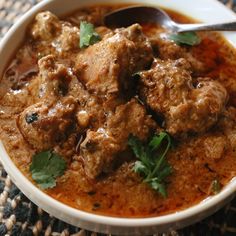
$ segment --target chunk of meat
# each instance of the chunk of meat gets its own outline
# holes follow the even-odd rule
[[[57,62],[56,57],[53,55],[49,55],[39,60],[38,64],[39,66],[39,74],[40,80],[39,97],[41,98],[50,99],[54,99],[54,98],[58,99],[58,96],[62,96],[67,94],[70,81],[73,79],[73,74],[71,69],[69,68],[64,64]]]
[[[105,38],[106,38],[110,37],[114,35],[113,31],[111,29],[104,26],[98,26],[100,27],[96,27],[96,31],[102,39]]]
[[[161,34],[159,31],[159,34],[155,35],[155,37],[152,36],[150,39],[152,46],[154,49],[154,50],[158,57],[159,58],[163,60],[172,59],[176,59],[183,58],[183,54],[185,53],[185,48],[175,43],[169,39],[167,34],[163,32]]]
[[[80,31],[78,27],[74,26],[68,22],[60,21],[55,15],[51,13],[46,11],[47,12],[42,12],[36,15],[35,20],[31,27],[30,34],[32,41],[33,47],[37,53],[39,58],[50,54],[54,54],[60,57],[64,58],[69,57],[71,58],[73,53],[77,54],[80,49],[79,46],[80,35]]]
[[[107,97],[103,99],[88,92],[81,83],[76,77],[72,77],[72,79],[70,83],[69,84],[68,91],[68,95],[72,96],[77,100],[79,105],[76,112],[76,118],[78,126],[85,129],[86,128],[91,128],[95,130],[102,126],[106,120],[107,115],[114,112],[117,106],[124,103],[126,100],[117,97],[111,96],[107,96]]]
[[[81,145],[81,154],[83,158],[85,171],[88,177],[93,178],[97,177],[100,173],[105,173],[112,169],[112,163],[115,158],[115,155],[119,153],[121,151],[121,147],[120,146],[113,137],[109,135],[105,129],[101,128],[96,131],[88,130],[86,134],[86,138]]]
[[[38,13],[35,18],[35,20],[32,26],[31,27],[30,34],[33,39],[39,40],[43,40],[43,41],[52,39],[60,32],[61,26],[59,19],[55,15],[48,11],[46,11],[44,12]]]
[[[81,154],[84,160],[85,170],[87,174],[90,178],[94,178],[103,172],[107,172],[111,170],[113,166],[113,162],[118,158],[119,158],[118,154],[121,153],[127,149],[128,144],[127,144],[129,135],[131,134],[137,137],[142,140],[146,140],[149,136],[151,132],[156,128],[155,122],[146,113],[145,108],[141,105],[133,98],[131,101],[123,105],[117,107],[115,113],[108,117],[107,121],[103,128],[99,128],[98,130],[94,131],[88,130],[86,138],[81,145]]]
[[[190,64],[191,68],[195,74],[201,74],[205,71],[207,70],[207,69],[203,63],[193,56],[193,55],[188,49],[188,48],[181,46],[177,44],[173,41],[169,39],[167,34],[166,33],[162,33],[158,32],[160,33],[154,37],[151,37],[150,40],[155,53],[160,59],[165,60],[169,59],[176,60],[182,58],[186,59]]]
[[[79,78],[89,91],[95,92],[99,95],[116,94],[122,89],[127,90],[131,82],[130,78],[132,74],[147,67],[151,62],[153,57],[152,54],[152,49],[148,40],[142,32],[141,25],[136,24],[126,28],[116,30],[114,35],[105,37],[102,41],[89,47],[78,55],[76,64]]]
[[[77,135],[77,133],[73,132],[72,133],[68,135],[68,136],[64,141],[59,143],[55,146],[54,147],[54,151],[60,155],[68,161],[68,163],[70,163],[74,154],[76,153],[76,146],[78,142],[80,136]]]
[[[168,61],[157,60],[154,64],[151,70],[141,73],[140,90],[141,97],[145,100],[152,110],[159,114],[163,115],[165,119],[165,127],[169,133],[176,136],[185,134],[191,132],[197,133],[206,131],[217,122],[219,114],[224,110],[228,96],[224,87],[216,81],[200,78],[199,79],[200,82],[193,80],[191,76],[190,67],[189,63],[184,59],[179,59],[177,60],[166,60]],[[196,88],[192,85],[196,83]]]
[[[75,50],[79,49],[80,33],[78,28],[69,24],[70,23],[63,23],[62,25],[62,29],[60,35],[54,40],[52,44],[56,49],[59,53],[61,53]]]
[[[180,133],[195,132],[193,133],[204,132],[211,128],[217,121],[219,116],[224,109],[227,101],[227,92],[221,84],[216,81],[205,81],[199,83],[197,88],[189,92],[189,98],[187,98],[177,105],[172,107],[171,105],[166,123],[167,126],[170,133],[175,134]]]
[[[150,131],[153,130],[156,126],[155,122],[150,118],[152,117],[148,115],[144,106],[138,103],[137,99],[132,99],[131,101],[123,105],[117,106],[115,113],[108,118],[107,123],[107,128],[106,128],[110,135],[114,137],[117,142],[124,148],[128,147],[127,146],[127,140],[130,134],[134,135],[143,141],[147,139],[150,135]]]
[[[234,107],[228,107],[223,113],[220,118],[218,124],[217,124],[219,129],[225,134],[230,142],[231,147],[234,153],[235,152],[236,154],[236,108]]]
[[[54,103],[49,104],[44,102],[37,103],[28,107],[19,115],[18,124],[20,130],[25,139],[35,148],[38,150],[46,150],[52,148],[53,146],[66,139],[67,136],[72,130],[75,118],[74,119],[74,114],[76,107],[76,100],[72,97],[65,97],[54,104]]]
[[[203,146],[205,150],[205,154],[207,158],[211,158],[216,160],[221,158],[225,152],[226,150],[229,146],[227,141],[228,141],[226,137],[224,135],[212,136],[209,135],[205,140],[203,140],[204,145]]]
[[[226,66],[224,66],[219,69],[220,71],[219,78],[219,82],[224,85],[227,90],[229,94],[229,103],[234,106],[236,107],[236,95],[235,97],[236,91],[236,79],[234,79],[235,75],[235,73],[234,69],[236,66],[236,62],[233,62],[231,58],[227,59],[230,60],[230,67]],[[236,55],[235,53],[235,57],[236,59]]]

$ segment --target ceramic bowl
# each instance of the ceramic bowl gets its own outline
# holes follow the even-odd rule
[[[27,197],[40,207],[49,213],[64,221],[88,230],[119,235],[142,235],[155,233],[159,232],[168,231],[186,226],[200,220],[213,213],[234,197],[236,190],[236,179],[233,179],[219,194],[208,198],[198,204],[191,207],[185,210],[159,217],[141,218],[137,219],[131,218],[122,218],[102,216],[89,213],[72,208],[50,197],[35,186],[19,171],[10,158],[2,143],[0,141],[0,158],[4,167],[9,174],[12,180]],[[0,76],[2,76],[3,71],[9,61],[17,48],[23,40],[27,25],[31,22],[37,12],[48,10],[59,16],[69,13],[80,7],[100,3],[104,3],[104,0],[44,0],[25,14],[8,32],[2,40],[0,44]],[[128,0],[132,3],[147,4],[166,7],[177,11],[203,22],[215,22],[236,20],[236,15],[216,0],[200,0],[196,1],[182,0]],[[225,37],[228,39],[230,43],[236,46],[236,33],[224,33]],[[127,0],[113,0],[111,4],[120,3],[127,3]]]

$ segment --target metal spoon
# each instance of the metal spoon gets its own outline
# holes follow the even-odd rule
[[[179,24],[175,22],[168,16],[166,12],[156,7],[144,6],[135,6],[133,7],[129,7],[120,9],[112,12],[106,15],[104,19],[104,24],[110,27],[114,26],[119,27],[125,27],[135,23],[156,23],[169,30],[176,33],[180,32],[195,31],[236,31],[236,22],[229,22],[214,24]]]

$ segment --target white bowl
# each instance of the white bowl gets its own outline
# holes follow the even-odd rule
[[[155,233],[159,232],[168,231],[186,226],[200,220],[213,213],[234,197],[236,186],[236,179],[232,180],[218,195],[210,197],[200,203],[185,210],[159,217],[141,218],[137,219],[112,217],[102,216],[89,213],[72,208],[55,200],[44,193],[30,182],[17,168],[12,161],[6,151],[0,140],[0,157],[3,165],[15,184],[19,187],[26,196],[36,204],[49,213],[66,222],[86,229],[99,232],[127,235],[142,235]],[[1,42],[0,47],[0,56],[1,60],[0,67],[0,77],[4,69],[17,48],[23,40],[26,28],[37,12],[44,10],[49,10],[59,16],[71,12],[80,7],[93,4],[104,3],[104,0],[66,0],[45,0],[33,8],[22,17],[10,30],[5,36]],[[216,0],[200,0],[196,1],[182,0],[128,0],[128,2],[132,2],[144,4],[151,4],[166,7],[180,12],[203,22],[215,22],[236,20],[236,15]],[[236,33],[224,33],[225,37],[236,47]],[[112,3],[127,3],[127,0],[113,0]]]

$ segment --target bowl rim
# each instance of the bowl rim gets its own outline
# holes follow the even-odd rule
[[[90,222],[109,225],[111,226],[134,227],[156,226],[168,223],[174,223],[182,220],[196,215],[223,202],[227,198],[235,194],[236,190],[236,178],[233,178],[223,189],[220,193],[214,196],[211,196],[203,200],[203,201],[185,209],[172,213],[161,216],[150,217],[140,218],[133,218],[117,217],[100,215],[76,209],[65,204],[51,197],[42,191],[24,176],[14,163],[8,154],[1,140],[0,141],[0,150],[1,158],[0,160],[13,181],[19,188],[23,193],[27,192],[26,195],[31,201],[36,203],[36,205],[44,205],[43,209],[51,209],[52,206],[58,210],[59,210],[70,216]],[[14,24],[3,38],[0,43],[0,55],[1,55],[3,47],[14,34],[15,30],[25,21],[41,9],[45,7],[51,2],[55,2],[58,0],[46,0],[39,3],[21,17],[19,21]],[[34,198],[33,198],[27,194],[29,192],[34,193]],[[236,16],[232,11],[228,10],[231,15],[235,17]],[[23,183],[25,184],[20,185],[19,182]],[[216,0],[211,0],[220,3]],[[50,210],[46,210],[46,211],[50,212]]]

